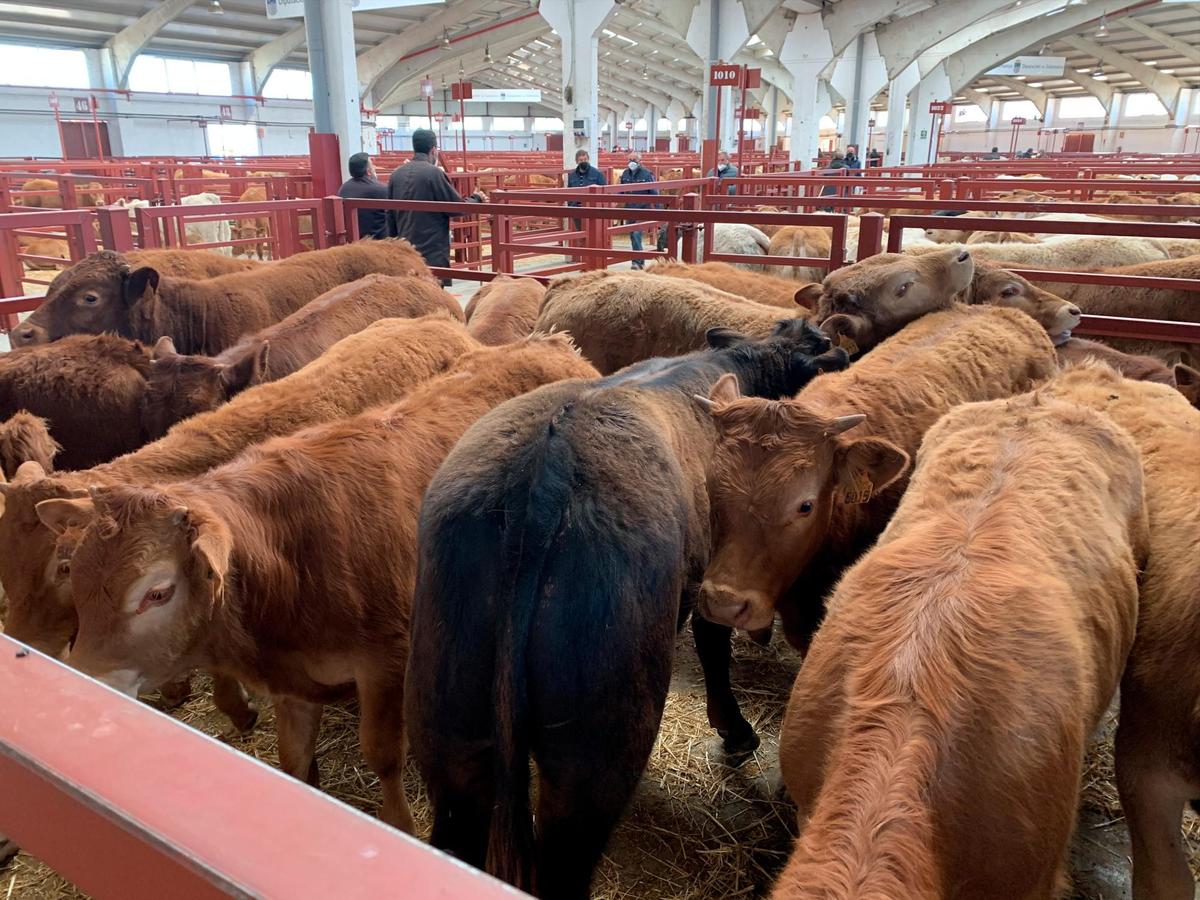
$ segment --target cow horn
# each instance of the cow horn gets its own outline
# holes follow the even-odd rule
[[[828,431],[829,435],[836,435],[846,431],[862,423],[866,418],[866,414],[855,414],[851,415],[843,416],[834,419]]]

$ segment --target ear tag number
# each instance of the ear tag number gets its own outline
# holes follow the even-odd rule
[[[859,347],[855,341],[843,334],[839,334],[837,338],[837,346],[845,350],[850,355],[856,355],[859,351]]]
[[[854,505],[864,504],[870,501],[874,492],[874,486],[866,472],[859,471],[856,475],[852,485],[842,491],[842,501],[847,504]]]

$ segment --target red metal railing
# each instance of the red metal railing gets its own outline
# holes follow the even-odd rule
[[[527,896],[171,718],[120,694],[0,634],[0,697],[4,697],[0,738],[0,831],[97,899],[141,900],[258,897],[294,900],[398,896],[447,900],[495,900]]]

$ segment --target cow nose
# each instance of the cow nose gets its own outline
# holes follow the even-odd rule
[[[970,255],[969,251],[963,250],[957,257],[957,262],[965,262],[970,259]]]
[[[1070,316],[1077,317],[1077,318],[1082,316],[1082,311],[1076,306],[1070,306],[1067,310],[1067,312]]]

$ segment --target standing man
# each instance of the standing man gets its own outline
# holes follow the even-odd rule
[[[846,152],[844,158],[844,167],[851,169],[862,169],[862,162],[858,155],[858,146],[852,144],[847,146]]]
[[[376,171],[368,154],[363,151],[351,156],[348,162],[348,169],[351,176],[339,189],[338,196],[344,199],[389,199],[388,187],[378,181]],[[388,237],[388,226],[386,213],[383,209],[361,208],[356,211],[360,239],[384,239]]]
[[[579,149],[575,155],[576,168],[567,175],[567,188],[585,188],[591,185],[605,186],[607,182],[605,175],[598,169],[590,165],[590,158],[587,149]],[[573,222],[575,231],[582,230],[582,220],[574,217]],[[569,201],[568,206],[582,206],[579,201]]]
[[[621,184],[631,184],[652,183],[656,180],[654,174],[640,165],[640,154],[636,151],[631,151],[628,155],[628,162],[627,167],[622,173],[619,180]],[[630,233],[631,250],[640,252],[643,248],[642,239],[643,232],[639,230]],[[657,189],[650,188],[643,190],[631,191],[630,194],[657,195]],[[651,203],[625,203],[628,208],[638,209],[649,208]],[[634,269],[644,269],[644,259],[634,259],[631,264]]]
[[[412,139],[414,154],[412,160],[394,170],[389,180],[388,195],[390,199],[458,203],[465,202],[451,184],[445,172],[435,164],[437,157],[436,133],[428,129],[419,129],[413,132]],[[449,267],[450,235],[449,226],[451,216],[461,214],[435,211],[393,211],[388,212],[389,235],[407,238],[431,267]],[[467,198],[468,202],[481,202],[486,198],[480,191]],[[450,279],[445,278],[442,285],[450,285]]]
[[[708,172],[707,177],[717,177],[718,179],[735,178],[739,176],[739,171],[737,167],[731,163],[730,154],[726,151],[720,151],[717,155],[717,162],[716,167]],[[737,189],[732,184],[728,186],[727,194],[733,195]]]

